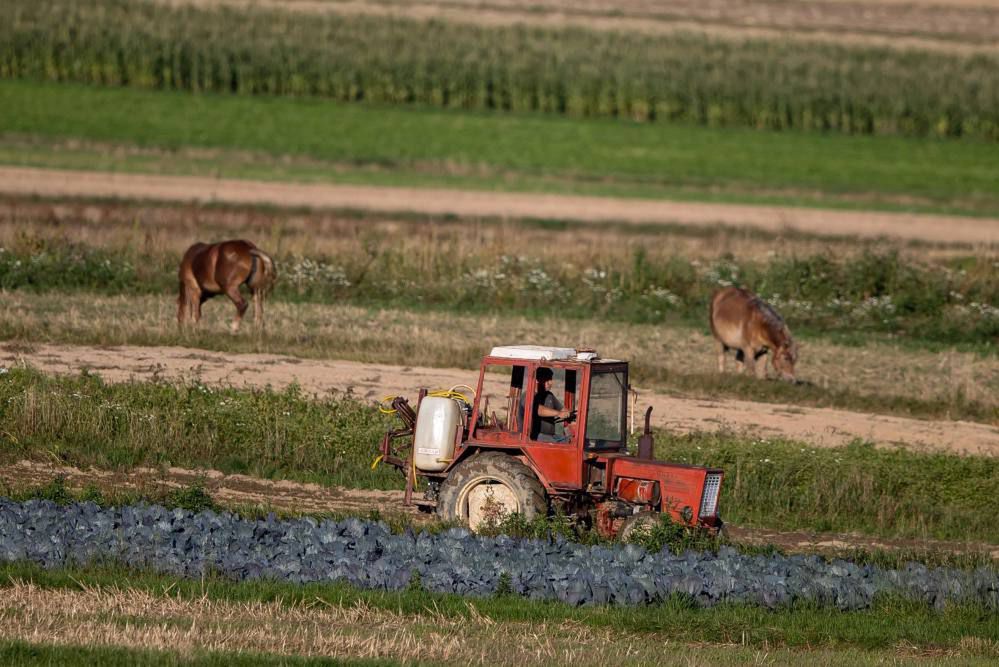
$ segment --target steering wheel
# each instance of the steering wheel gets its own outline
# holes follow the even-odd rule
[[[556,417],[554,420],[554,423],[571,423],[575,421],[577,417],[577,411],[573,409],[567,417],[563,418]]]

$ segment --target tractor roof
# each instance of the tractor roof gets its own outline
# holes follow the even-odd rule
[[[515,359],[550,361],[562,360],[583,361],[591,361],[599,359],[599,355],[591,348],[572,348],[531,345],[509,345],[494,347],[490,353],[492,357]]]

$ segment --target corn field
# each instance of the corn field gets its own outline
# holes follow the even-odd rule
[[[872,134],[999,139],[999,56],[971,56],[817,44],[753,41],[725,41],[690,35],[661,37],[570,29],[488,28],[429,21],[167,6],[130,0],[6,0],[0,7],[0,76],[139,88],[250,95],[313,96],[341,101],[491,111],[537,112],[580,117],[613,117],[645,122],[683,122],[709,126]]]

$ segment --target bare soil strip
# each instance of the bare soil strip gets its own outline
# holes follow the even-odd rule
[[[639,199],[435,189],[285,183],[183,176],[148,175],[9,167],[0,167],[0,192],[16,195],[126,199],[149,199],[167,202],[244,204],[321,209],[345,209],[483,217],[553,219],[586,222],[618,222],[642,224],[670,223],[758,228],[772,232],[794,230],[819,235],[871,238],[888,237],[946,243],[999,243],[999,220],[940,215],[826,210],[789,207],[697,203]]]
[[[611,8],[597,0],[571,3],[564,0],[530,3],[517,0],[429,0],[402,2],[386,0],[158,0],[164,4],[317,13],[394,17],[500,27],[519,25],[553,29],[578,28],[590,30],[659,35],[698,33],[726,39],[777,39],[965,53],[999,50],[999,9],[988,0],[945,4],[882,2],[787,2],[779,0],[682,0],[666,4],[643,0],[615,3]]]
[[[25,364],[46,372],[75,374],[86,368],[111,381],[166,379],[217,383],[239,387],[283,387],[296,382],[305,392],[320,394],[335,393],[378,402],[384,396],[401,395],[414,399],[419,388],[448,388],[458,385],[477,385],[477,372],[463,369],[410,367],[336,360],[320,361],[268,354],[229,354],[179,347],[166,347],[38,345],[26,350],[16,346],[0,350],[0,365]],[[868,440],[879,446],[903,446],[914,450],[990,456],[999,456],[999,429],[988,425],[959,421],[928,421],[831,409],[733,400],[688,399],[652,393],[637,387],[639,397],[632,414],[643,414],[647,406],[653,406],[653,425],[679,432],[729,430],[752,433],[760,437],[784,437],[823,447],[840,446],[857,439]],[[486,385],[494,406],[503,394],[503,387]]]
[[[107,494],[134,492],[155,497],[164,491],[201,486],[219,506],[239,511],[251,508],[299,514],[326,515],[342,513],[364,515],[376,509],[386,519],[400,518],[417,525],[428,523],[436,518],[434,514],[419,511],[415,506],[405,507],[403,503],[404,492],[324,487],[314,484],[269,480],[211,470],[178,468],[154,469],[142,468],[126,471],[91,469],[85,470],[35,461],[22,460],[13,464],[0,466],[0,482],[6,490],[19,491],[43,486],[61,477],[67,488],[78,492],[93,486]],[[806,531],[780,531],[727,524],[729,535],[735,542],[761,546],[774,545],[788,552],[840,554],[856,549],[912,552],[977,553],[999,560],[999,545],[923,539],[888,539],[853,533],[817,533]]]

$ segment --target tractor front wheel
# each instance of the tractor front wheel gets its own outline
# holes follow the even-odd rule
[[[532,470],[526,465],[512,456],[498,452],[483,452],[472,457],[456,466],[441,485],[436,510],[443,520],[456,520],[468,526],[474,531],[485,525],[499,523],[508,514],[521,513],[527,521],[547,513],[547,503],[544,488]]]
[[[644,534],[649,534],[653,528],[659,524],[662,516],[659,512],[643,511],[628,517],[622,525],[618,535],[619,540],[624,543],[629,543]]]

